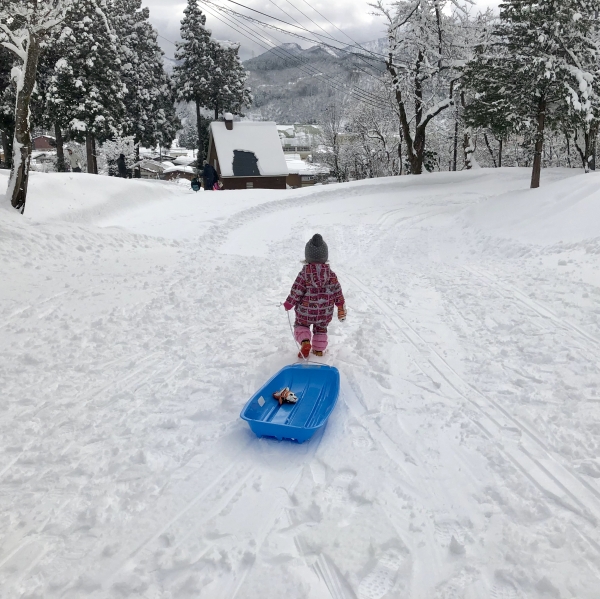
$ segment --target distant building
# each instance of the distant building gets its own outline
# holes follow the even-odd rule
[[[233,121],[233,116],[227,113],[225,121],[212,122],[210,126],[208,161],[216,169],[225,190],[261,188],[266,189],[286,189],[286,180],[288,173],[287,165],[275,123],[271,122]]]
[[[33,145],[33,149],[37,151],[45,151],[52,150],[56,149],[56,140],[54,137],[45,135],[41,135],[34,137],[32,141]]]
[[[329,168],[319,165],[312,164],[302,160],[300,154],[286,154],[286,160],[288,168],[287,186],[294,188],[305,187],[310,186],[327,181],[330,172]]]
[[[302,159],[306,159],[311,154],[311,148],[319,142],[321,135],[321,131],[320,127],[313,125],[305,125],[296,124],[292,125],[277,125],[278,132],[285,155],[292,154],[299,154]]]
[[[163,171],[163,178],[168,181],[184,178],[190,181],[197,176],[195,167],[188,166],[184,165],[174,165],[174,166],[167,168]]]
[[[148,159],[144,159],[139,162],[137,166],[139,166],[140,171],[140,175],[142,179],[159,179],[163,178],[163,174],[167,167],[161,162]]]

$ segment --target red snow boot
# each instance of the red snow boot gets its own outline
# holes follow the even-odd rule
[[[322,351],[313,349],[312,352],[315,356],[322,357],[324,352]]]
[[[311,344],[309,340],[303,340],[301,344],[300,352],[298,354],[298,358],[307,359],[309,355],[311,348]]]

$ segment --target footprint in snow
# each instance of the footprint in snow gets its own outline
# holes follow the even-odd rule
[[[450,552],[456,555],[461,555],[465,553],[465,545],[469,538],[464,529],[458,521],[448,519],[450,520],[435,520],[435,534],[440,544],[448,547]]]
[[[370,438],[366,436],[355,436],[352,442],[354,447],[358,449],[367,450],[371,448],[373,444]]]
[[[519,599],[520,595],[512,584],[499,581],[495,584],[490,593],[491,599]]]
[[[356,476],[356,472],[349,470],[345,470],[338,473],[329,487],[324,492],[324,498],[329,504],[336,505],[346,505],[351,506],[352,502],[349,491],[349,486],[354,480]]]
[[[403,557],[397,550],[390,549],[385,552],[372,569],[359,584],[358,595],[358,599],[380,599],[390,592],[394,586]]]

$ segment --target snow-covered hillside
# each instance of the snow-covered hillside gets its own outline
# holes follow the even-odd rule
[[[174,184],[120,180],[83,175],[33,173],[25,217],[0,207],[0,591],[2,598],[185,598],[436,599],[597,598],[600,594],[600,228],[600,177],[570,170],[545,172],[540,191],[527,191],[530,172],[517,169],[484,170],[375,180],[300,190],[197,193]],[[346,296],[349,320],[330,326],[330,352],[322,359],[340,369],[343,392],[324,432],[303,445],[255,438],[238,415],[247,398],[279,368],[297,358],[282,303],[299,268],[307,238],[322,232]]]

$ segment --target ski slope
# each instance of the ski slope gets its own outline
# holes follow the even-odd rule
[[[246,191],[196,194],[177,184],[121,180],[85,175],[33,173],[25,217],[0,206],[0,594],[1,598],[106,598],[475,599],[600,598],[600,175],[558,169],[544,172],[541,190],[528,190],[530,171],[517,169],[482,170],[385,179],[291,191]],[[331,264],[344,287],[349,313],[346,323],[332,322],[327,362],[340,368],[343,392],[324,432],[303,445],[255,438],[238,415],[247,398],[274,372],[295,359],[295,349],[282,303],[301,265],[305,240],[320,231],[329,245]]]

